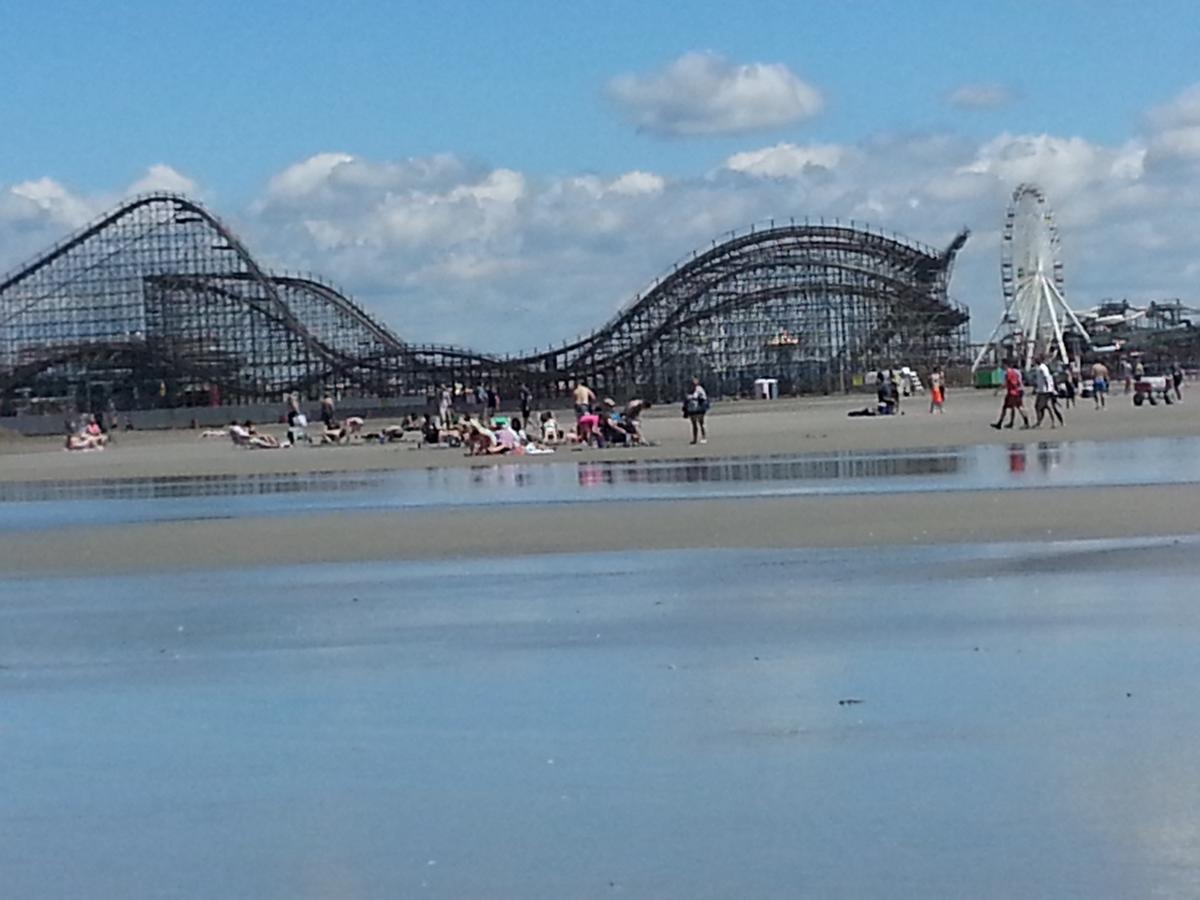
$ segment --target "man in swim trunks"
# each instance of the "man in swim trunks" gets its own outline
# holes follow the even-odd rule
[[[588,387],[584,381],[580,380],[577,384],[573,391],[573,397],[574,409],[577,420],[581,417],[588,414],[591,410],[596,401],[596,394]]]
[[[1106,395],[1108,390],[1109,372],[1107,368],[1101,361],[1096,361],[1092,367],[1093,396],[1095,407],[1098,410],[1105,407],[1106,403]]]
[[[991,427],[998,430],[1003,427],[1013,428],[1016,415],[1018,411],[1023,421],[1022,429],[1028,429],[1030,425],[1029,419],[1023,408],[1024,385],[1022,376],[1014,361],[1010,359],[1006,361],[1004,380],[1005,396],[999,419],[996,423],[991,423]],[[1006,410],[1009,414],[1009,421],[1005,427],[1004,423],[1004,417]]]

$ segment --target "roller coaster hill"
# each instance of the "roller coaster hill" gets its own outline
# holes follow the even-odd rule
[[[941,253],[902,238],[839,223],[789,222],[730,236],[678,264],[600,328],[583,338],[546,351],[499,356],[456,347],[406,342],[343,293],[318,280],[266,272],[232,231],[196,202],[178,195],[154,194],[129,200],[0,281],[0,403],[5,413],[71,407],[98,409],[110,402],[122,409],[276,403],[285,395],[393,398],[420,396],[442,385],[491,384],[508,396],[524,383],[543,398],[561,396],[582,379],[602,394],[676,399],[694,374],[715,394],[748,393],[757,377],[776,378],[783,393],[842,391],[878,367],[960,363],[968,360],[968,312],[946,296],[954,258],[968,236],[965,230]]]

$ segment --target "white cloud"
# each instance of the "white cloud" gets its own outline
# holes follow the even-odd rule
[[[354,163],[354,157],[343,153],[321,153],[289,166],[270,180],[267,187],[267,195],[270,200],[286,202],[306,197],[311,195],[329,183],[334,173],[340,167]]]
[[[1078,136],[1003,133],[980,141],[958,134],[876,134],[856,143],[749,145],[706,173],[668,178],[648,169],[551,177],[471,162],[449,153],[388,162],[329,152],[299,161],[268,181],[258,201],[241,209],[218,209],[266,266],[317,272],[339,284],[408,339],[459,342],[486,350],[515,350],[572,337],[600,325],[676,260],[754,222],[804,217],[864,221],[936,246],[945,245],[964,224],[974,232],[956,266],[952,292],[971,306],[976,334],[984,337],[1000,313],[999,246],[1007,201],[1018,182],[1034,181],[1044,188],[1060,225],[1069,301],[1084,308],[1104,297],[1126,295],[1142,301],[1172,295],[1197,303],[1194,234],[1200,230],[1200,169],[1178,156],[1191,116],[1188,92],[1146,117],[1146,134],[1118,143],[1093,142]],[[0,187],[0,269],[25,259],[116,202],[118,194],[79,194],[48,177]]]
[[[624,174],[613,180],[608,186],[608,190],[618,194],[630,196],[660,194],[663,190],[666,183],[662,177],[653,173],[636,170]]]
[[[144,175],[129,186],[126,193],[130,195],[163,191],[195,196],[198,192],[198,186],[193,180],[183,175],[169,165],[159,163],[150,167]]]
[[[733,154],[724,163],[725,168],[736,172],[763,177],[796,177],[813,168],[833,169],[840,163],[848,149],[837,145],[821,144],[799,146],[791,143],[781,143],[770,147]]]
[[[1152,109],[1146,117],[1150,132],[1147,154],[1149,158],[1149,164],[1169,167],[1179,164],[1200,161],[1200,84],[1195,84],[1184,90],[1169,101]]]
[[[662,70],[651,74],[618,76],[609,83],[608,92],[627,118],[640,129],[659,135],[680,136],[731,134],[784,126],[810,118],[822,110],[823,100],[820,91],[802,80],[783,64],[754,63],[738,65],[712,53],[689,53],[675,60]]]
[[[960,109],[979,110],[996,108],[1009,104],[1014,100],[1014,94],[1010,89],[1000,84],[990,83],[963,84],[948,93],[945,99],[950,106]]]
[[[96,208],[84,198],[75,194],[58,182],[48,177],[14,184],[9,190],[13,196],[27,201],[49,220],[74,228],[84,224],[96,214]]]
[[[1116,148],[1095,144],[1079,137],[1065,138],[1046,134],[1036,135],[1013,135],[1004,133],[980,146],[974,160],[956,170],[961,174],[987,174],[1014,185],[1025,181],[1035,182],[1051,192],[1061,196],[1089,187],[1140,178],[1143,168],[1144,148],[1134,142]]]
[[[1146,118],[1154,130],[1162,131],[1182,127],[1200,125],[1200,82],[1183,90],[1168,102],[1152,108]]]

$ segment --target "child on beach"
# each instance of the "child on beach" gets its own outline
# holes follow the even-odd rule
[[[943,382],[943,375],[940,368],[935,368],[930,375],[930,413],[942,413],[944,401]]]

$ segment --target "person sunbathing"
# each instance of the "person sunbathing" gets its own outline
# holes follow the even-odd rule
[[[103,450],[107,444],[107,436],[100,434],[93,434],[86,432],[79,434],[71,434],[66,437],[65,450],[72,451]]]
[[[504,452],[504,448],[500,446],[495,433],[491,430],[484,427],[476,419],[469,419],[461,428],[463,442],[468,448],[467,455],[471,456],[496,454]]]
[[[519,419],[504,422],[495,432],[496,439],[503,452],[518,454],[523,452],[524,441],[520,432],[520,423]]]
[[[229,427],[228,432],[231,439],[236,446],[259,449],[278,449],[282,446],[278,439],[271,435],[258,433],[250,419],[239,425],[235,420]]]
[[[460,446],[462,442],[460,430],[442,428],[436,418],[426,414],[421,433],[422,435],[420,446],[453,447]]]
[[[342,444],[348,442],[349,438],[349,432],[344,426],[334,423],[333,427],[326,427],[322,432],[320,442],[322,444]]]

